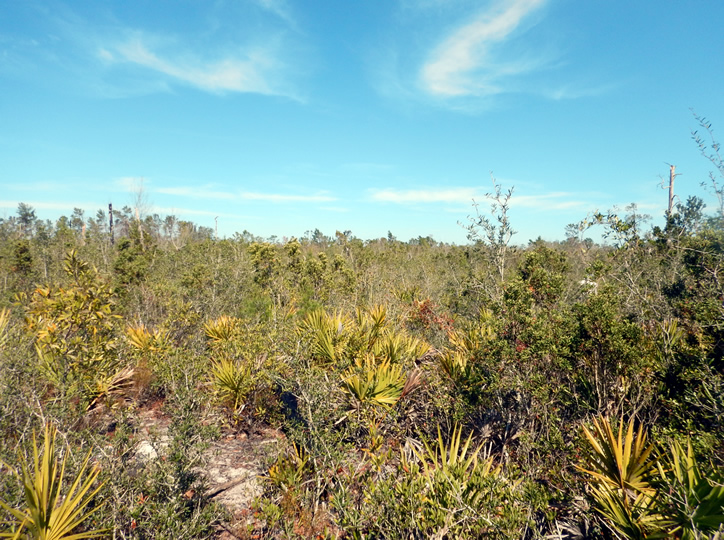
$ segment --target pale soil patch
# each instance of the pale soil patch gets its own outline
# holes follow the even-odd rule
[[[265,472],[265,464],[276,454],[278,441],[284,436],[276,429],[263,429],[248,435],[246,433],[223,435],[220,439],[212,442],[204,455],[205,464],[201,469],[209,485],[208,496],[222,504],[237,518],[247,514],[254,499],[263,493],[263,481],[261,477]],[[150,409],[140,412],[139,419],[138,442],[135,449],[136,458],[142,461],[147,461],[158,457],[157,451],[167,447],[169,442],[168,431],[169,419],[157,410]]]

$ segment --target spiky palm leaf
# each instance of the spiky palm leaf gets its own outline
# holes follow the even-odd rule
[[[100,471],[95,467],[87,474],[90,452],[85,459],[79,471],[64,495],[62,492],[65,475],[67,452],[59,464],[55,452],[56,430],[52,427],[46,424],[43,453],[41,457],[37,442],[33,434],[33,458],[32,469],[25,459],[21,459],[22,477],[25,494],[25,508],[21,509],[11,508],[1,500],[0,506],[12,514],[16,521],[11,532],[0,532],[0,537],[13,538],[22,538],[25,530],[30,538],[46,540],[77,540],[100,537],[106,532],[101,530],[72,533],[79,527],[100,507],[86,511],[94,496],[101,489],[102,484],[90,491]]]
[[[462,430],[461,426],[456,425],[453,430],[449,445],[445,445],[439,425],[437,430],[438,434],[437,442],[437,446],[431,446],[424,440],[424,452],[418,451],[414,451],[422,462],[425,471],[439,470],[446,472],[460,468],[466,470],[473,465],[477,464],[480,447],[473,450],[470,449],[472,438],[472,432],[461,446],[461,438]]]
[[[126,335],[130,344],[137,349],[143,351],[147,351],[151,349],[153,342],[153,336],[142,323],[136,326],[130,326],[126,328]]]
[[[647,444],[647,436],[640,425],[634,436],[634,419],[630,420],[626,427],[622,417],[614,434],[614,428],[608,419],[604,417],[599,419],[594,419],[594,431],[589,431],[584,425],[583,430],[593,452],[587,467],[576,466],[577,470],[587,473],[594,484],[591,493],[596,503],[596,509],[605,519],[607,524],[612,530],[628,539],[651,538],[667,538],[668,520],[659,513],[656,490],[651,485],[657,459],[652,455],[654,444]]]
[[[123,395],[127,393],[132,386],[136,370],[131,366],[127,366],[113,373],[105,375],[101,373],[89,384],[87,384],[87,394],[90,400],[86,410],[92,410],[99,404],[103,402],[113,401],[117,402]]]
[[[477,323],[463,330],[452,330],[448,332],[448,339],[455,350],[468,355],[475,354],[486,343],[492,340],[495,336],[493,324],[494,315],[490,310],[482,309]]]
[[[429,351],[430,346],[420,340],[392,331],[387,331],[378,339],[373,348],[375,356],[389,359],[392,363],[400,363],[420,358]]]
[[[330,315],[320,309],[311,312],[306,316],[299,327],[300,332],[310,338],[311,355],[317,360],[327,364],[335,364],[343,357],[347,338],[346,334],[350,324],[350,319],[340,312]]]
[[[363,335],[366,343],[367,351],[371,351],[377,341],[387,326],[387,311],[385,306],[378,305],[368,310],[357,309],[357,325]]]
[[[233,337],[239,323],[238,318],[223,315],[218,318],[204,324],[204,329],[207,336],[213,343],[218,344],[230,341]]]
[[[10,315],[10,311],[7,307],[0,310],[0,351],[4,350],[7,344],[8,336],[7,329],[9,325]]]
[[[448,376],[454,380],[457,380],[465,376],[469,373],[468,356],[458,350],[454,351],[446,350],[445,352],[439,355],[439,362],[442,369]]]
[[[239,364],[231,359],[223,357],[214,363],[212,369],[212,382],[222,402],[226,404],[235,411],[242,405],[249,391],[250,381],[250,370],[248,366]]]
[[[147,329],[145,325],[140,324],[135,326],[130,326],[126,328],[126,336],[130,344],[135,348],[143,352],[159,352],[169,348],[169,336],[168,332],[157,329],[152,332]]]
[[[362,361],[358,361],[355,367],[349,369],[343,381],[343,388],[355,401],[357,406],[367,403],[386,408],[394,407],[402,395],[407,377],[404,374],[400,366],[390,364],[389,360],[384,360],[378,364],[374,356],[369,355]]]
[[[292,448],[285,453],[280,455],[275,462],[268,470],[268,479],[271,483],[285,491],[299,486],[302,480],[309,461],[309,457],[303,447],[299,446],[295,443],[292,443]]]
[[[631,540],[638,540],[670,537],[667,528],[670,523],[658,513],[654,496],[649,493],[639,492],[632,500],[620,490],[611,488],[606,485],[602,485],[592,488],[592,495],[597,504],[597,510],[606,520],[607,525],[625,538]]]
[[[670,446],[668,454],[657,465],[659,472],[659,482],[661,491],[667,495],[665,498],[674,527],[670,532],[686,540],[701,539],[702,534],[716,531],[724,521],[724,475],[716,471],[712,471],[708,478],[703,476],[700,470],[690,441],[688,441],[686,450],[675,440]]]
[[[445,506],[453,501],[463,501],[465,505],[471,508],[478,508],[483,500],[483,489],[480,481],[485,478],[499,476],[501,472],[501,466],[494,467],[492,455],[480,459],[482,446],[472,447],[472,432],[463,443],[461,426],[456,425],[448,443],[445,443],[439,425],[436,444],[431,445],[424,441],[424,449],[413,448],[413,452],[422,465],[422,474],[425,478],[427,486],[438,500]],[[403,453],[403,465],[409,470],[415,470],[407,465]],[[512,488],[518,487],[519,482],[514,482]]]
[[[621,417],[616,435],[609,420],[605,417],[593,420],[594,428],[593,433],[583,426],[584,434],[594,452],[589,463],[589,468],[576,466],[581,471],[590,475],[596,483],[606,486],[611,489],[619,489],[634,499],[638,493],[652,493],[653,489],[649,482],[655,463],[655,459],[650,459],[655,444],[647,444],[647,436],[640,425],[634,437],[634,420],[630,420],[626,428]],[[625,439],[622,435],[626,432]]]

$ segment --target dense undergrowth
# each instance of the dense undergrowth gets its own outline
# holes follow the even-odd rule
[[[5,536],[23,532],[42,539],[40,531],[65,506],[75,532],[111,538],[209,538],[224,527],[240,538],[709,538],[722,531],[724,411],[724,234],[721,215],[704,217],[699,199],[691,198],[660,228],[645,230],[638,215],[596,215],[562,243],[531,242],[524,247],[500,246],[493,235],[464,246],[445,245],[425,237],[401,243],[392,237],[364,242],[345,232],[329,239],[317,231],[301,240],[264,241],[247,233],[220,241],[192,224],[151,216],[137,222],[129,209],[116,215],[115,244],[111,240],[103,213],[86,220],[80,211],[55,223],[38,220],[28,205],[0,224],[0,490]],[[250,520],[238,520],[206,496],[207,482],[199,468],[206,444],[223,433],[252,432],[265,426],[280,430],[285,436],[279,456],[265,465],[264,494],[254,502]],[[169,444],[148,460],[137,459],[138,412],[160,403],[170,419]],[[582,238],[592,222],[610,236],[606,247]],[[68,493],[75,478],[86,489],[75,507]],[[503,225],[473,219],[472,232]],[[54,488],[58,506],[41,494]]]

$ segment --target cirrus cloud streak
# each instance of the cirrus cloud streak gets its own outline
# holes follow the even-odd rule
[[[208,199],[225,200],[234,201],[232,200],[261,201],[274,203],[297,202],[331,202],[338,199],[325,191],[321,191],[311,194],[267,193],[262,192],[244,191],[233,192],[216,190],[211,186],[203,186],[198,188],[194,187],[179,187],[159,188],[155,190],[157,193],[175,196]]]
[[[479,96],[493,95],[502,92],[501,80],[506,77],[532,71],[541,62],[520,60],[511,62],[500,61],[492,56],[491,47],[508,39],[524,20],[544,4],[546,0],[516,0],[512,2],[500,3],[492,9],[483,12],[474,20],[459,27],[449,35],[436,47],[420,70],[420,78],[423,88],[430,94],[441,97],[454,97],[474,95]]]
[[[218,58],[205,58],[182,51],[164,55],[155,51],[149,43],[153,41],[139,32],[134,32],[132,36],[112,46],[99,48],[97,57],[110,64],[130,64],[149,69],[176,81],[210,92],[233,92],[256,93],[268,95],[285,95],[293,97],[280,79],[284,66],[275,56],[271,46],[264,47],[258,46],[245,51],[238,51],[226,54]]]

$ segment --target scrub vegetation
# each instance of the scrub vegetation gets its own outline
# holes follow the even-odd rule
[[[130,207],[115,213],[113,237],[104,211],[88,219],[80,209],[54,223],[40,219],[28,204],[0,223],[0,534],[9,538],[472,538],[720,538],[724,530],[724,219],[721,208],[710,214],[694,195],[676,206],[661,227],[651,227],[637,211],[598,213],[568,228],[568,240],[515,246],[507,213],[508,196],[496,186],[490,216],[480,207],[468,223],[469,245],[442,244],[431,238],[360,240],[348,231],[328,237],[316,230],[302,238],[263,239],[246,232],[218,240],[211,230],[169,217],[137,216]],[[231,510],[217,503],[203,465],[209,444],[262,432],[277,434],[276,450],[259,464],[261,491],[245,508]],[[169,430],[144,457],[139,454],[142,418],[164,416]],[[717,165],[718,147],[699,139],[708,157]],[[596,227],[607,242],[598,244],[586,237]],[[720,195],[721,178],[713,176],[706,186]]]

